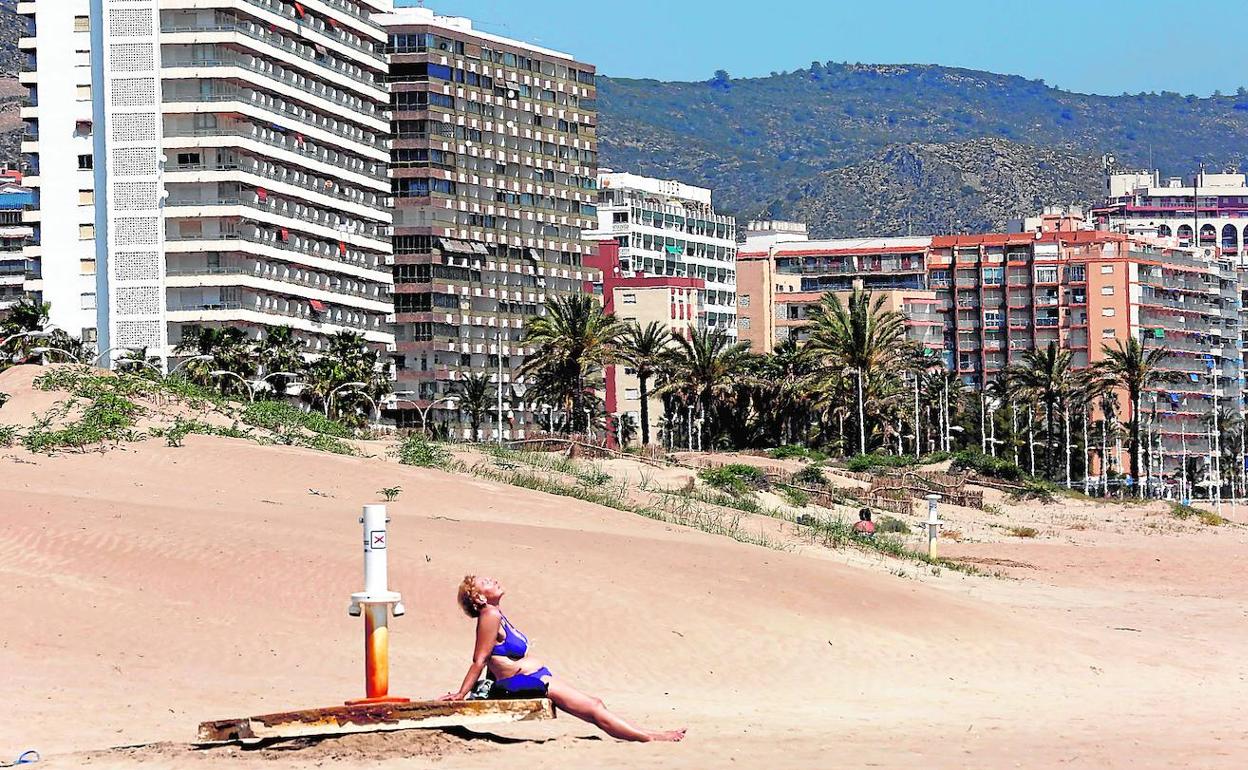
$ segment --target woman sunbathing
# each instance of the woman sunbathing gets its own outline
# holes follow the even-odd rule
[[[459,690],[442,696],[439,700],[464,700],[473,689],[483,671],[488,668],[495,681],[489,692],[489,698],[549,698],[559,709],[595,725],[614,738],[632,741],[679,741],[684,737],[686,730],[652,731],[639,729],[608,710],[600,699],[584,694],[552,675],[548,668],[530,655],[528,639],[510,623],[500,610],[499,603],[505,592],[498,580],[470,575],[465,577],[458,590],[458,600],[464,612],[477,620],[476,638],[473,659]]]

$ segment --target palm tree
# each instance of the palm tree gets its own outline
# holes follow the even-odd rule
[[[720,432],[721,422],[719,412],[735,413],[735,389],[741,382],[743,368],[749,357],[749,342],[734,341],[723,329],[690,329],[687,334],[674,336],[677,344],[671,355],[670,364],[663,373],[664,384],[657,391],[678,395],[687,409],[695,407],[702,418],[701,437],[714,436]]]
[[[1131,407],[1129,450],[1131,477],[1136,480],[1138,488],[1140,465],[1140,441],[1142,406],[1141,399],[1144,391],[1167,380],[1168,376],[1160,367],[1170,353],[1167,347],[1161,346],[1145,350],[1138,338],[1131,336],[1125,343],[1118,341],[1115,347],[1103,346],[1104,359],[1097,364],[1096,369],[1108,386],[1125,390]]]
[[[44,331],[50,320],[50,303],[37,301],[26,295],[13,304],[0,320],[0,341],[15,335]],[[23,362],[30,357],[29,349],[44,344],[32,342],[29,337],[14,339],[0,353],[0,367],[11,362]]]
[[[455,393],[459,408],[467,413],[471,425],[473,442],[479,442],[480,427],[484,417],[489,411],[495,397],[493,393],[489,376],[483,373],[471,373],[457,383]]]
[[[191,380],[205,386],[217,387],[222,394],[235,393],[244,394],[244,385],[233,377],[213,377],[210,372],[221,370],[231,372],[246,380],[252,379],[256,370],[256,357],[253,346],[242,329],[235,327],[200,327],[191,330],[175,348],[175,353],[209,357],[202,360],[192,361],[183,368]]]
[[[368,410],[391,388],[386,366],[377,350],[369,346],[363,335],[343,330],[331,337],[325,353],[305,368],[308,386],[303,395],[314,404],[318,403],[339,419],[347,419],[357,424],[367,420]],[[353,388],[342,388],[349,383],[364,383]]]
[[[844,303],[838,294],[826,293],[811,314],[810,337],[807,346],[811,354],[822,361],[825,369],[853,373],[857,390],[858,414],[859,452],[865,454],[867,450],[866,401],[866,381],[875,373],[897,363],[905,342],[905,317],[901,312],[884,309],[886,298],[882,295],[874,298],[871,292],[855,288]]]
[[[617,342],[618,357],[634,369],[639,382],[641,435],[643,447],[650,444],[649,391],[649,383],[669,354],[673,336],[664,324],[656,321],[648,324],[644,329],[636,322],[626,327]]]
[[[303,353],[303,346],[289,325],[267,328],[263,342],[258,348],[259,363],[266,375],[282,372],[301,374],[306,365]],[[284,396],[293,378],[286,376],[277,376],[266,380],[280,398]]]
[[[522,375],[534,377],[537,390],[544,398],[563,407],[568,417],[566,428],[583,416],[591,399],[593,383],[604,367],[615,360],[615,344],[625,329],[612,315],[604,313],[599,303],[590,296],[577,294],[557,297],[547,301],[544,314],[530,319],[525,328],[524,343],[535,348],[534,352],[527,356],[519,371]]]
[[[1044,407],[1046,424],[1046,474],[1051,481],[1056,475],[1054,450],[1056,438],[1056,425],[1059,405],[1065,405],[1075,386],[1071,364],[1073,353],[1068,350],[1059,350],[1056,343],[1051,342],[1044,350],[1030,350],[1026,352],[1021,363],[1010,367],[1006,374],[1015,390]]]

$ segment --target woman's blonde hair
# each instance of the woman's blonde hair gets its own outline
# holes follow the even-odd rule
[[[486,604],[485,598],[478,590],[475,583],[478,576],[472,575],[466,575],[459,586],[457,594],[458,601],[465,614],[472,618],[479,617],[481,608]]]

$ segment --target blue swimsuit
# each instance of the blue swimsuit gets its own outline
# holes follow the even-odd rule
[[[552,675],[548,668],[543,667],[534,672],[527,674],[521,673],[496,681],[491,689],[489,697],[495,699],[538,697],[544,697],[549,689],[547,681]],[[503,616],[502,623],[505,638],[503,642],[496,644],[491,655],[503,657],[513,660],[520,660],[527,654],[528,638],[518,630]]]

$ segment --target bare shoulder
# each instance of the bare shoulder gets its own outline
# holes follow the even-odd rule
[[[501,621],[502,615],[501,611],[497,606],[491,605],[485,605],[479,612],[479,617],[480,621],[497,622]]]

